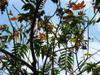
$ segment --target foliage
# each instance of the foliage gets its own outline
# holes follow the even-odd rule
[[[85,72],[89,73],[91,72],[95,75],[99,75],[100,73],[100,69],[99,62],[95,63],[87,63],[88,59],[90,59],[93,55],[88,52],[89,40],[89,36],[87,40],[86,40],[84,35],[86,31],[86,30],[89,26],[94,24],[100,21],[99,17],[96,21],[95,18],[96,14],[99,14],[99,10],[100,6],[98,6],[98,4],[94,4],[94,13],[93,17],[89,17],[84,10],[86,6],[86,4],[84,0],[80,2],[74,2],[74,0],[69,0],[68,5],[67,3],[66,8],[64,8],[60,5],[62,1],[60,0],[51,0],[57,7],[57,8],[53,14],[54,15],[49,16],[45,11],[44,7],[48,1],[49,0],[21,0],[23,4],[22,8],[18,10],[23,10],[23,12],[20,12],[14,7],[18,12],[17,16],[14,15],[13,10],[9,10],[5,5],[8,4],[6,0],[3,1],[6,1],[6,4],[4,3],[2,6],[1,2],[2,3],[0,0],[0,5],[1,12],[5,10],[9,21],[10,25],[0,25],[0,52],[4,53],[0,57],[0,62],[2,65],[1,69],[7,72],[8,74],[13,75],[57,75],[61,73],[61,71],[65,71],[66,75],[68,74],[73,75],[78,74],[76,75],[82,74]],[[84,53],[82,59],[79,59],[78,55],[79,51],[83,51],[86,50],[86,53]],[[58,22],[57,24],[52,21],[52,20],[55,16],[59,18]],[[98,2],[94,1],[94,3]]]

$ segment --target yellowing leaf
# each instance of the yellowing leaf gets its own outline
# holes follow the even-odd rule
[[[39,38],[41,41],[48,39],[46,38],[46,34],[42,33],[40,33]]]

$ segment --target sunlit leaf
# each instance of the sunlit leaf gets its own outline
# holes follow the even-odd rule
[[[46,34],[42,33],[39,34],[39,39],[42,41],[47,39]]]

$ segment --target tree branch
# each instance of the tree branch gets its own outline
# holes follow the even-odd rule
[[[34,47],[33,46],[33,42],[34,30],[36,22],[36,18],[38,13],[39,7],[41,3],[41,0],[39,0],[38,2],[37,0],[35,12],[31,11],[32,12],[33,12],[32,16],[33,16],[32,24],[31,24],[30,37],[30,49],[32,54],[33,62],[32,63],[34,75],[38,75],[37,71],[36,70],[36,60],[37,62],[35,55]]]
[[[12,58],[20,61],[21,63],[22,61],[22,64],[26,65],[26,66],[32,70],[33,70],[33,67],[23,60],[17,57],[11,53],[3,49],[0,49],[1,52],[5,54],[10,56]]]

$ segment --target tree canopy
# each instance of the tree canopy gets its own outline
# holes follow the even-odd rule
[[[89,32],[89,26],[91,26],[95,24],[95,23],[99,23],[100,19],[100,18],[96,18],[96,14],[100,14],[100,1],[98,0],[91,0],[92,9],[94,10],[89,11],[94,13],[91,18],[86,12],[87,10],[85,9],[87,5],[84,0],[81,1],[77,0],[70,0],[66,1],[65,7],[62,6],[62,0],[50,0],[55,7],[51,9],[57,9],[51,12],[55,12],[51,15],[47,15],[46,11],[44,7],[47,7],[48,0],[21,0],[22,4],[22,5],[21,9],[16,7],[15,5],[9,5],[9,0],[0,0],[0,8],[1,14],[7,16],[8,20],[9,20],[9,24],[5,24],[0,25],[0,53],[1,51],[0,58],[0,65],[1,63],[0,69],[4,71],[9,75],[58,75],[62,72],[66,74],[64,75],[81,75],[85,73],[91,73],[91,75],[99,75],[100,73],[100,60],[99,60],[95,62],[89,62],[88,60],[92,58],[93,56],[99,52],[99,50],[91,55],[89,48],[89,39],[90,41]],[[13,10],[9,9],[8,6],[12,6],[16,11],[17,15],[14,14]],[[55,17],[57,18],[57,22],[52,21],[56,18]],[[87,39],[85,33],[85,32],[87,32]],[[81,55],[80,53],[81,50]]]

